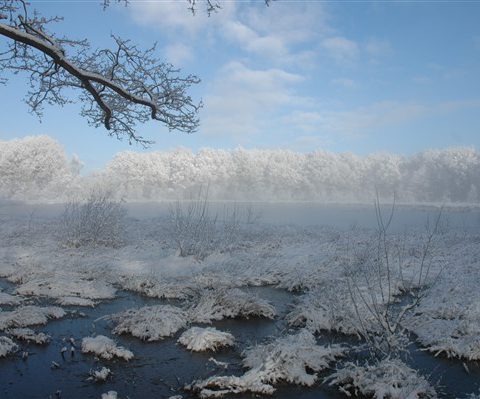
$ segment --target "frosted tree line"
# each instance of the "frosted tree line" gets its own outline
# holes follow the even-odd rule
[[[213,200],[231,200],[371,202],[377,190],[381,197],[391,198],[394,192],[399,202],[459,202],[474,203],[480,200],[480,153],[472,148],[452,148],[441,150],[430,150],[410,156],[403,156],[385,153],[362,156],[346,153],[334,153],[320,150],[307,153],[300,153],[288,150],[243,149],[223,150],[205,148],[197,152],[182,148],[171,151],[143,152],[124,151],[117,154],[102,170],[81,175],[82,162],[75,156],[69,160],[61,144],[48,136],[37,136],[0,142],[0,195],[2,199],[59,201],[87,197],[90,192],[97,187],[109,190],[117,197],[132,201],[192,199],[200,189],[208,187],[209,198]]]

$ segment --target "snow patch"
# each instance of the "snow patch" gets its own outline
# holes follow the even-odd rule
[[[190,309],[191,316],[193,321],[199,323],[210,323],[214,320],[221,320],[225,318],[230,318],[243,317],[248,319],[250,317],[263,317],[273,319],[276,314],[275,308],[269,302],[254,295],[246,293],[236,288],[231,289],[223,288],[212,290],[205,290],[201,296],[198,303]]]
[[[174,334],[179,330],[186,327],[188,323],[188,314],[180,308],[169,305],[158,305],[154,306],[148,306],[137,309],[130,309],[118,314],[110,316],[110,319],[117,323],[116,327],[112,330],[114,334],[130,334],[143,340],[151,341],[155,341]]]
[[[18,347],[10,338],[2,336],[0,336],[0,358],[5,357],[10,354],[15,352],[18,348]]]
[[[110,369],[106,367],[103,367],[99,370],[91,370],[90,373],[90,379],[94,380],[96,382],[102,382],[106,381],[108,377],[112,374]]]
[[[116,391],[108,391],[107,393],[103,393],[101,397],[101,399],[117,399],[118,397],[118,395]]]
[[[234,342],[234,336],[229,333],[220,331],[211,327],[204,328],[198,327],[192,327],[186,331],[179,337],[178,342],[187,347],[188,350],[195,351],[203,351],[210,350],[215,351],[222,347],[229,346],[233,346]]]
[[[42,332],[38,333],[28,328],[14,328],[6,331],[9,334],[19,340],[30,342],[41,345],[49,343],[52,337]]]
[[[64,317],[66,313],[62,308],[58,307],[23,306],[12,311],[4,312],[0,312],[0,330],[4,330],[10,328],[21,327],[25,327],[33,325],[43,325],[47,323],[49,319],[58,319]]]
[[[360,365],[349,362],[345,364],[343,368],[336,371],[333,375],[329,377],[330,385],[338,385],[340,390],[348,395],[372,397],[376,399],[414,399],[437,398],[436,392],[426,379],[398,359],[385,359],[376,364],[368,365]]]
[[[22,301],[24,299],[18,296],[14,296],[7,293],[1,292],[0,293],[0,305],[14,306],[19,305]]]
[[[93,353],[98,356],[104,359],[109,360],[115,357],[122,358],[128,361],[134,357],[133,353],[125,348],[117,345],[113,340],[103,335],[99,335],[95,337],[87,337],[83,338],[82,343],[82,353]]]
[[[103,281],[96,279],[90,280],[82,278],[74,273],[69,273],[62,275],[53,272],[52,274],[44,277],[36,278],[30,280],[22,284],[17,288],[16,292],[22,295],[27,295],[40,296],[58,299],[60,303],[62,299],[68,302],[68,298],[99,299],[110,299],[115,297],[116,290],[109,284]],[[82,303],[80,299],[77,299],[78,303]],[[89,301],[87,306],[92,306]],[[70,299],[70,302],[74,300]]]
[[[250,369],[243,376],[215,376],[199,381],[194,382],[186,388],[197,392],[201,398],[215,398],[224,396],[228,394],[247,392],[262,394],[272,394],[275,390],[273,385],[281,381],[296,384],[310,386],[316,382],[318,375],[309,371],[318,372],[328,367],[330,363],[339,357],[343,356],[345,349],[336,345],[330,347],[317,345],[314,335],[305,329],[297,334],[279,338],[269,344],[259,345],[244,352],[244,365]]]

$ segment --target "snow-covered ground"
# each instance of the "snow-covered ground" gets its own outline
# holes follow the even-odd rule
[[[72,320],[93,307],[113,302],[127,291],[158,301],[169,300],[168,304],[159,302],[119,309],[101,318],[110,327],[110,336],[97,335],[95,330],[81,337],[81,350],[109,362],[118,357],[129,360],[138,358],[136,352],[116,343],[117,339],[133,339],[144,345],[154,345],[143,341],[179,341],[184,351],[213,350],[238,354],[246,370],[231,370],[218,367],[213,375],[185,382],[191,389],[181,394],[216,397],[237,392],[273,393],[278,383],[309,386],[317,384],[337,370],[331,379],[340,395],[357,392],[367,396],[398,398],[407,390],[415,397],[442,395],[442,390],[434,388],[435,379],[405,365],[400,358],[379,360],[376,364],[362,363],[365,342],[385,340],[400,346],[404,339],[443,359],[451,358],[480,379],[480,229],[463,229],[442,224],[425,249],[429,236],[423,228],[423,221],[405,231],[398,229],[387,236],[380,246],[388,251],[389,267],[385,270],[385,257],[374,257],[380,241],[373,230],[356,226],[349,229],[323,226],[277,225],[262,223],[240,223],[233,240],[212,250],[200,260],[194,256],[180,257],[167,218],[127,218],[122,245],[113,248],[100,246],[70,246],[63,240],[57,216],[32,216],[18,212],[13,216],[3,212],[0,218],[0,280],[6,282],[0,294],[0,356],[7,356],[2,362],[16,362],[29,343],[48,343],[49,337],[37,329],[55,319]],[[269,338],[251,339],[248,350],[236,344],[235,331],[224,332],[205,326],[234,319],[246,323],[272,320],[283,328]],[[292,305],[273,303],[245,288],[266,286],[291,292]],[[345,345],[327,345],[317,342],[330,334],[345,338]],[[101,381],[111,366],[95,365],[94,379]],[[478,384],[465,388],[464,397],[480,388]],[[380,314],[390,314],[388,333]],[[377,380],[377,386],[366,388],[372,378]],[[114,387],[122,398],[121,384]]]

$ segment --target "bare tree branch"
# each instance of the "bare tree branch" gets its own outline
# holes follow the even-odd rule
[[[193,75],[181,76],[180,71],[170,64],[159,61],[155,54],[155,46],[146,50],[141,50],[129,41],[114,36],[115,50],[106,49],[92,50],[87,40],[74,40],[49,33],[46,28],[49,23],[61,21],[60,17],[44,18],[35,11],[30,15],[28,4],[22,0],[2,0],[0,6],[0,35],[9,39],[5,51],[0,52],[0,71],[7,70],[17,73],[23,72],[29,74],[30,88],[26,100],[32,111],[41,117],[44,104],[56,104],[62,106],[73,101],[65,94],[71,89],[80,90],[79,98],[83,103],[81,113],[92,126],[104,126],[113,135],[146,145],[152,143],[135,134],[136,123],[143,123],[151,119],[160,121],[171,130],[177,130],[188,133],[194,132],[199,126],[198,112],[202,104],[194,102],[187,92],[191,85],[198,84],[201,80]],[[117,0],[114,2],[128,4],[127,0]],[[111,2],[104,0],[103,6],[108,7]]]

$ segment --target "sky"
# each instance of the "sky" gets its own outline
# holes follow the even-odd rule
[[[219,1],[223,8],[209,17],[199,1],[196,15],[190,14],[187,1],[130,1],[130,6],[113,5],[104,12],[98,1],[31,1],[31,5],[44,15],[61,15],[65,19],[51,29],[77,38],[87,38],[94,48],[112,46],[111,34],[130,39],[145,49],[157,42],[158,57],[179,67],[186,74],[194,73],[203,80],[190,90],[192,97],[203,102],[200,129],[192,134],[171,132],[156,121],[138,127],[139,134],[156,142],[148,149],[106,136],[106,129],[90,127],[79,115],[80,104],[46,107],[41,121],[30,113],[23,99],[28,88],[26,75],[9,76],[8,84],[0,87],[0,139],[5,140],[28,135],[47,134],[58,140],[70,155],[77,154],[89,170],[100,168],[120,150],[142,151],[163,150],[185,147],[196,151],[202,147],[223,148],[279,148],[305,152],[320,150],[361,154],[389,152],[407,155],[428,149],[464,146],[480,149],[480,1],[274,1],[268,8],[263,1]]]

